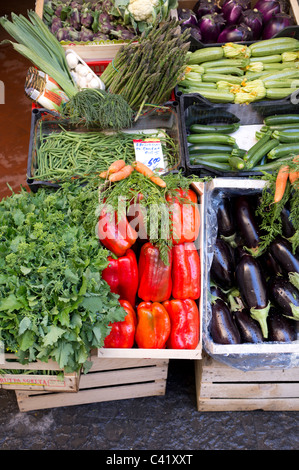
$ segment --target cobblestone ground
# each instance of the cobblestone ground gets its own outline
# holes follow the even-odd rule
[[[23,413],[19,411],[14,391],[0,390],[0,450],[6,450],[222,450],[299,450],[298,429],[299,412],[244,411],[236,412],[198,412],[196,408],[196,393],[193,361],[170,361],[166,392],[165,396],[149,397],[46,409]]]

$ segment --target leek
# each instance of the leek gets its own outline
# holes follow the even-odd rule
[[[11,22],[5,16],[0,18],[0,24],[16,42],[5,40],[0,43],[11,43],[15,50],[33,63],[38,68],[47,74],[56,81],[65,92],[70,99],[74,95],[79,91],[72,79],[66,60],[64,49],[54,35],[49,31],[47,27],[34,11],[28,11],[29,20],[22,15],[11,14]]]

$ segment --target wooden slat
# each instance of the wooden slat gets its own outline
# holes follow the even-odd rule
[[[161,395],[165,395],[165,381],[158,381],[140,384],[134,384],[115,387],[94,388],[92,389],[81,390],[75,394],[60,393],[56,394],[35,394],[35,396],[30,396],[23,392],[16,392],[17,399],[19,408],[21,412],[50,408],[79,405],[101,402],[112,401],[135,398],[150,396]]]
[[[281,399],[282,398],[272,399],[233,399],[203,399],[199,398],[197,402],[197,407],[198,411],[206,412],[221,411],[251,411],[255,410],[274,411],[299,411],[299,398]]]
[[[256,398],[299,398],[299,382],[291,383],[273,382],[275,383],[202,383],[201,388],[201,398],[217,398],[221,399],[226,398],[230,398],[234,399],[239,398],[249,399]]]

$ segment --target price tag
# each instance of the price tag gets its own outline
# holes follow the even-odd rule
[[[160,139],[146,138],[142,139],[133,139],[134,144],[135,154],[136,160],[141,162],[154,171],[161,173],[165,172],[165,164],[162,147]]]

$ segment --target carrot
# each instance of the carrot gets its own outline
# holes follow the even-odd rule
[[[289,179],[292,185],[293,184],[299,179],[299,171],[290,170],[289,177]]]
[[[283,165],[285,166],[280,167],[276,178],[275,189],[274,201],[275,203],[279,202],[282,198],[284,194],[289,176],[289,168],[287,165]]]
[[[128,177],[134,170],[134,168],[130,165],[125,165],[125,166],[121,168],[118,172],[114,173],[109,176],[109,181],[111,182],[120,181]]]
[[[100,173],[99,176],[100,178],[105,179],[106,179],[106,178],[108,175],[108,171],[104,171]]]
[[[145,176],[149,177],[154,176],[154,172],[148,167],[146,165],[139,161],[135,161],[134,163],[133,161],[133,166],[136,171],[144,175]]]
[[[110,165],[108,169],[108,173],[109,175],[111,174],[116,173],[121,170],[121,169],[125,167],[126,163],[124,160],[120,159],[121,160],[117,160]]]
[[[151,175],[150,180],[159,186],[163,188],[167,187],[166,186],[165,180],[164,182],[160,177],[156,176],[152,176]]]
[[[289,175],[289,179],[292,185],[293,184],[299,179],[299,170],[291,169],[290,170]],[[293,160],[294,163],[299,163],[299,156],[297,155]]]

